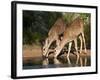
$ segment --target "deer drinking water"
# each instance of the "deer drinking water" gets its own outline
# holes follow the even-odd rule
[[[52,42],[56,40],[56,44],[58,44],[56,48],[56,51],[58,46],[59,48],[59,41],[61,44],[62,42],[62,41],[66,40],[65,38],[64,40],[66,30],[65,32],[65,27],[69,33],[70,32],[71,32],[74,33],[73,32],[73,28],[75,32],[75,29],[77,33],[79,30],[79,34],[78,32],[77,36],[75,36],[75,38],[70,40],[69,46],[68,51],[68,53],[67,58],[68,56],[67,60],[68,58],[68,63],[70,63],[69,56],[70,51],[72,43],[73,40],[75,44],[75,47],[77,54],[78,57],[76,61],[76,65],[78,62],[79,57],[77,45],[77,41],[78,35],[81,42],[80,49],[80,54],[82,51],[82,46],[83,44],[82,43],[84,42],[85,53],[86,51],[85,40],[83,30],[83,24],[82,26],[83,22],[80,18],[77,18],[77,20],[76,18],[70,26],[75,26],[71,28],[71,29],[68,27],[66,25],[64,21],[63,23],[63,19],[58,19],[54,25],[50,30],[48,35],[49,35],[47,39],[45,40],[45,44],[43,48],[43,55],[47,57],[48,57],[49,51],[50,49],[49,48],[52,43]],[[55,54],[54,58],[55,57],[56,58],[64,47],[62,47],[58,49],[59,52]],[[58,37],[59,37],[59,35],[63,33],[64,32],[63,36],[64,34],[63,38],[62,40],[61,38],[61,43],[60,41]],[[71,35],[71,33],[70,34],[70,35],[67,33],[68,36],[66,36],[67,39],[68,37],[69,36]],[[82,24],[80,24],[81,21]],[[78,23],[77,24],[77,25],[74,24]],[[69,30],[67,29],[67,28],[69,28]],[[72,35],[73,36],[75,35],[72,34]],[[51,51],[54,52],[54,50]],[[65,44],[67,44],[66,42]],[[62,23],[59,23],[60,22]],[[80,29],[77,29],[78,28]],[[54,35],[55,34],[57,35]],[[70,39],[70,37],[69,38]]]
[[[48,56],[48,54],[49,48],[54,41],[56,41],[56,44],[58,47],[59,43],[59,35],[63,33],[65,29],[65,25],[66,26],[62,18],[61,18],[57,19],[57,20],[51,28],[48,33],[48,37],[46,38],[45,43],[43,47],[43,56],[49,57]]]
[[[84,28],[83,24],[84,24],[83,20],[79,17],[77,18],[67,27],[66,28],[63,34],[63,38],[60,42],[59,44],[55,49],[55,53],[54,57],[57,58],[57,57],[60,53],[64,46],[68,43],[69,43],[68,53],[67,57],[69,60],[69,55],[71,48],[72,42],[73,40],[75,44],[75,48],[77,52],[77,56],[79,59],[79,56],[77,48],[77,41],[78,35],[81,42],[80,51],[81,53],[82,49],[82,40],[84,44],[85,53],[86,51],[86,46],[85,41],[84,34],[83,30],[84,32]]]

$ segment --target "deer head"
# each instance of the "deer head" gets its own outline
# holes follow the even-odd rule
[[[43,56],[47,57],[47,54],[49,46],[48,43],[49,45],[49,39],[47,37],[44,42],[43,48],[42,51]]]

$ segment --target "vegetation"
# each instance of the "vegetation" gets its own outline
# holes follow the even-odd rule
[[[23,44],[31,44],[35,43],[36,44],[40,44],[39,41],[46,38],[48,33],[48,32],[52,26],[59,17],[63,17],[64,21],[65,19],[66,24],[68,24],[72,22],[76,17],[80,16],[84,21],[84,27],[85,27],[84,29],[86,41],[87,48],[90,48],[91,37],[90,30],[91,32],[90,26],[91,28],[90,21],[91,15],[87,13],[77,13],[65,12],[67,13],[63,12],[64,13],[59,12],[55,12],[39,11],[28,11],[24,10],[23,13]]]

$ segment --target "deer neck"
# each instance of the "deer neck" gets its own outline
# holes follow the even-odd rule
[[[49,42],[47,47],[49,50],[50,45],[52,44],[53,40],[52,38],[49,38]]]

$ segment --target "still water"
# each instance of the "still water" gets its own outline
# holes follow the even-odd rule
[[[65,57],[55,58],[50,57],[52,58],[43,58],[41,57],[31,58],[26,61],[23,61],[23,69],[34,69],[47,68],[54,68],[67,67],[80,67],[91,66],[91,61],[90,56],[84,56],[86,57],[81,57],[78,59],[78,63],[76,63],[76,59],[77,61],[76,57],[70,57],[69,60]],[[69,62],[70,59],[70,64]]]

